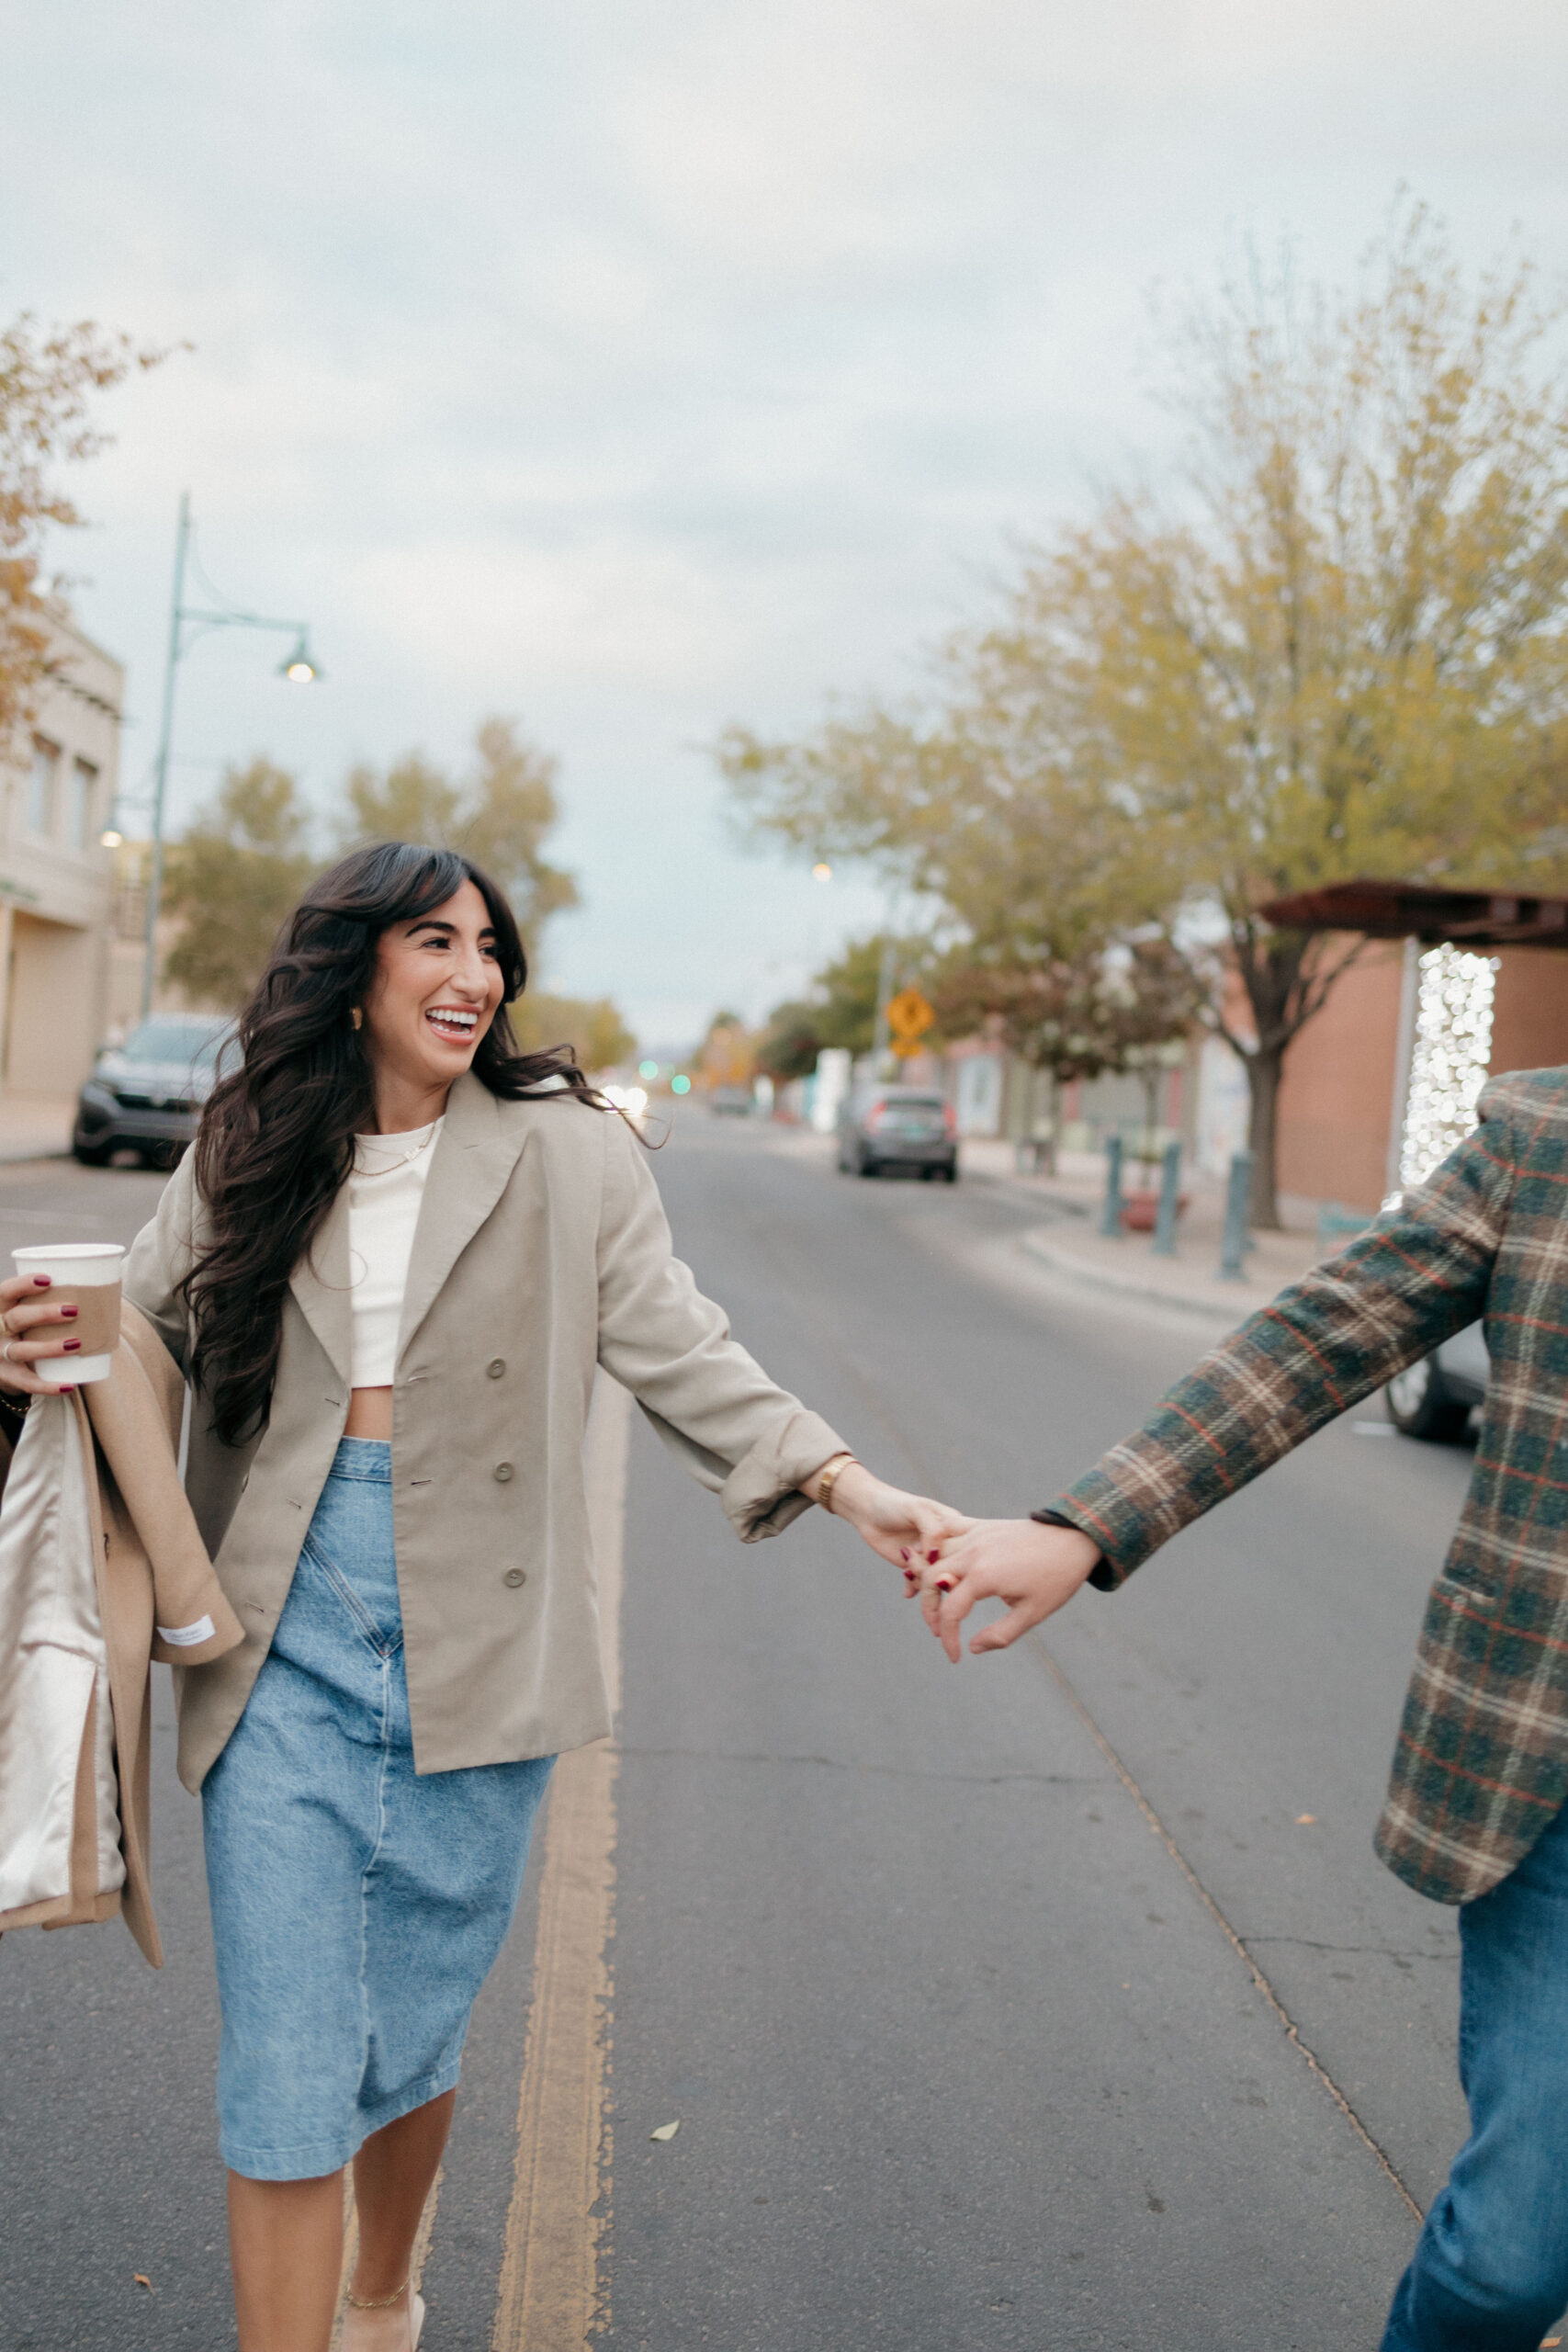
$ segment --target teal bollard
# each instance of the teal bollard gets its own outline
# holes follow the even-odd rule
[[[1181,1148],[1179,1142],[1172,1141],[1166,1148],[1163,1158],[1162,1176],[1152,1254],[1174,1258],[1177,1254],[1177,1227],[1179,1206],[1180,1163]]]
[[[1252,1166],[1251,1151],[1235,1153],[1231,1160],[1219,1280],[1238,1281],[1245,1280],[1245,1256],[1248,1246],[1247,1217]]]
[[[1122,1146],[1120,1135],[1113,1135],[1107,1140],[1107,1182],[1100,1230],[1102,1236],[1118,1238],[1122,1233]]]

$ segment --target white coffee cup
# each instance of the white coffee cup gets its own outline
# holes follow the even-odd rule
[[[90,1352],[32,1360],[39,1379],[55,1387],[76,1386],[110,1376],[113,1349],[118,1337],[120,1283],[126,1252],[122,1245],[93,1242],[35,1246],[14,1250],[12,1255],[19,1276],[50,1275],[51,1289],[37,1294],[39,1304],[77,1303],[82,1338],[100,1343]],[[73,1336],[72,1325],[44,1325],[28,1329],[28,1340],[58,1343]]]

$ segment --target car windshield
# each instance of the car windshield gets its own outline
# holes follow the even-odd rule
[[[132,1032],[119,1050],[127,1061],[209,1069],[215,1067],[219,1048],[231,1030],[231,1023],[209,1020],[190,1020],[164,1017],[146,1020]]]
[[[895,1093],[885,1097],[890,1108],[911,1111],[941,1112],[944,1107],[944,1098],[938,1096]]]

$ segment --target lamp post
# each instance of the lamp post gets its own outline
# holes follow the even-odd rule
[[[279,674],[294,684],[310,684],[322,675],[310,650],[308,624],[297,619],[282,619],[246,612],[216,601],[209,605],[186,605],[184,588],[193,531],[188,491],[181,495],[159,742],[154,769],[150,864],[145,922],[145,958],[141,1007],[143,1020],[150,1012],[155,976],[155,933],[161,910],[164,866],[164,821],[179,662],[197,638],[215,628],[238,628],[284,632],[295,638],[295,646],[279,668]]]

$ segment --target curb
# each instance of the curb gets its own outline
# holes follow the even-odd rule
[[[1046,1226],[1028,1229],[1020,1238],[1020,1246],[1040,1263],[1085,1287],[1161,1306],[1209,1322],[1225,1331],[1233,1330],[1272,1294],[1256,1292],[1250,1283],[1236,1285],[1238,1295],[1225,1299],[1211,1299],[1163,1289],[1139,1279],[1136,1274],[1088,1265],[1073,1252],[1054,1246],[1046,1238],[1053,1228]]]

